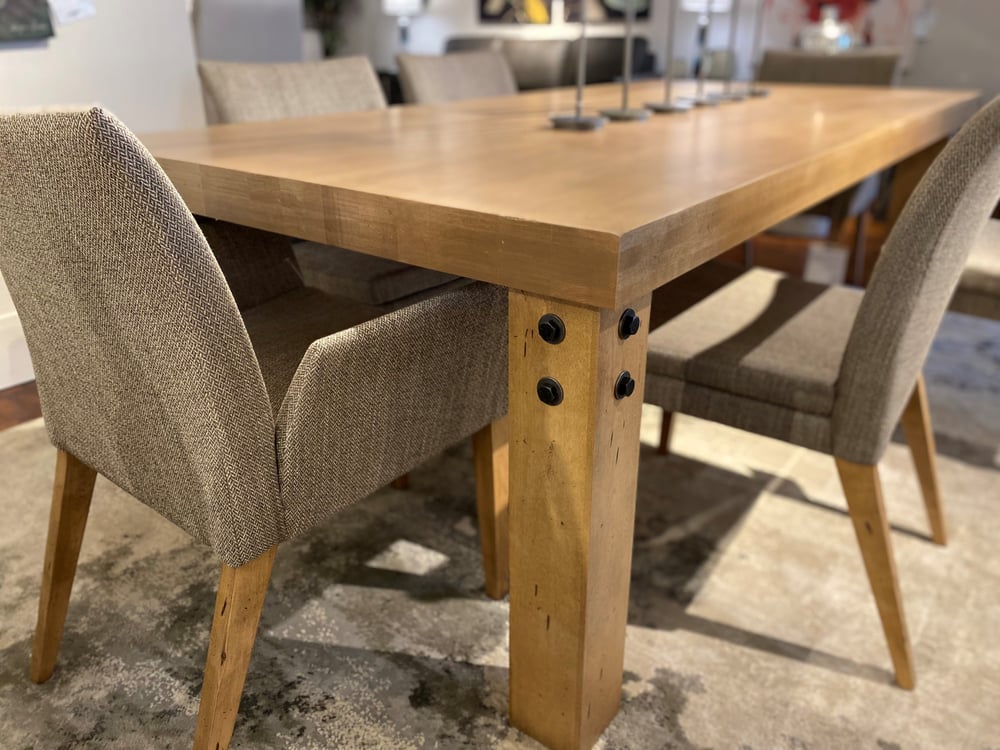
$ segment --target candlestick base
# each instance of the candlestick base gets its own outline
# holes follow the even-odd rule
[[[682,101],[690,102],[691,105],[695,107],[714,107],[719,105],[719,99],[715,96],[708,94],[704,95],[686,98]]]
[[[688,101],[674,100],[673,101],[651,102],[645,104],[647,108],[657,114],[670,114],[690,111],[692,106]]]
[[[733,91],[731,92],[724,92],[713,96],[721,102],[736,102],[745,101],[747,94],[740,92]]]
[[[607,119],[600,116],[568,114],[560,114],[550,116],[550,121],[555,129],[582,131],[591,131],[600,129],[607,123]]]
[[[756,86],[751,86],[747,91],[748,96],[753,97],[765,97],[769,95],[769,90],[765,88],[761,88]]]
[[[612,121],[639,121],[646,120],[649,116],[649,110],[642,108],[614,108],[602,110],[600,114]]]

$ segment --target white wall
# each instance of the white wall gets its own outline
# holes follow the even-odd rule
[[[933,87],[952,87],[980,89],[988,100],[1000,93],[1000,2],[996,0],[936,0],[928,3],[934,20],[926,39],[917,43],[911,68],[904,80],[906,85]]]
[[[204,125],[204,116],[195,64],[194,50],[185,0],[96,0],[97,16],[56,30],[56,36],[43,42],[0,44],[0,111],[39,107],[77,106],[98,103],[116,113],[133,131],[146,132]],[[0,281],[0,389],[33,378],[20,325],[5,286]]]

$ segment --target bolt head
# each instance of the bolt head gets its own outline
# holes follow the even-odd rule
[[[553,345],[561,343],[565,338],[565,325],[561,319],[557,316],[552,314],[546,314],[541,317],[537,327],[540,337],[548,343]]]
[[[614,389],[614,393],[616,400],[620,400],[632,396],[635,390],[636,384],[629,371],[623,371],[617,378]]]
[[[540,400],[544,403],[551,406],[557,406],[563,401],[563,391],[561,386],[555,379],[545,377],[541,379],[537,385],[537,394]]]
[[[635,335],[639,332],[641,325],[641,320],[634,309],[629,308],[624,311],[620,319],[619,328],[619,336],[623,340]]]

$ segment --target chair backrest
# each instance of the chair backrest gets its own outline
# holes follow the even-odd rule
[[[516,94],[518,90],[511,68],[503,54],[495,51],[474,51],[436,56],[401,54],[397,56],[400,81],[404,97],[407,102],[417,104],[434,104],[476,98]]]
[[[881,457],[913,387],[964,268],[968,255],[1000,197],[1000,96],[972,118],[935,160],[911,197],[886,242],[862,302],[848,342],[838,384],[838,394],[833,416],[835,456],[860,463],[873,463]]]
[[[501,50],[511,67],[515,79],[520,90],[528,90],[558,87],[564,85],[563,74],[571,41],[564,39],[525,39],[511,38],[503,40]]]
[[[884,86],[894,85],[900,54],[897,49],[851,51],[835,54],[795,51],[766,50],[760,65],[758,76],[761,81],[780,83],[805,83],[851,85]]]
[[[216,550],[227,560],[250,560],[260,553],[252,539],[274,536],[283,523],[279,512],[274,422],[261,372],[243,322],[213,254],[179,195],[151,156],[117,119],[96,107],[85,112],[0,115],[0,265],[24,328],[35,369],[46,425],[54,445],[71,453]]]
[[[201,61],[199,65],[207,118],[211,124],[269,120],[385,108],[386,104],[384,92],[368,59],[364,57],[346,57],[313,62],[262,64]]]

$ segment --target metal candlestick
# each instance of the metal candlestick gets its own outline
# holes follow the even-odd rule
[[[723,91],[718,97],[721,101],[743,101],[746,97],[745,93],[734,91],[733,86],[736,68],[736,44],[738,27],[740,0],[733,0],[730,17],[730,26],[727,52],[729,65]]]
[[[601,114],[614,121],[639,121],[647,119],[650,111],[644,108],[629,108],[629,94],[633,65],[633,48],[634,26],[636,11],[636,0],[625,0],[626,30],[624,43],[622,101],[621,107],[602,110]]]
[[[583,115],[583,97],[586,78],[587,46],[587,19],[586,0],[581,0],[580,20],[581,28],[578,61],[576,97],[575,110],[573,114],[559,114],[550,116],[550,121],[555,129],[560,129],[584,131],[601,129],[606,123],[607,119],[601,116]]]
[[[706,77],[708,41],[710,33],[713,6],[711,0],[706,0],[706,9],[703,15],[704,25],[699,18],[700,29],[699,30],[700,44],[699,57],[700,61],[697,82],[696,96],[690,100],[694,106],[717,106],[719,102],[717,97],[705,95],[705,81]]]
[[[678,0],[670,0],[669,21],[666,54],[665,87],[664,100],[660,102],[646,103],[647,108],[661,114],[683,112],[689,111],[692,105],[688,102],[681,100],[672,100],[673,76],[674,42],[677,14]]]
[[[752,97],[768,96],[769,90],[759,87],[759,71],[761,62],[759,58],[764,24],[768,0],[760,0],[755,10],[753,43],[751,56],[752,74],[750,86],[748,87],[747,94]]]

